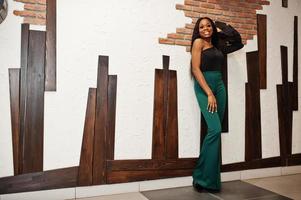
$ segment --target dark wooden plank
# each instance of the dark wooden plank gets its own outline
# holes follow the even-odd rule
[[[224,61],[222,69],[222,75],[224,84],[227,92],[226,103],[224,117],[222,123],[222,133],[227,133],[229,129],[228,128],[229,121],[228,118],[228,62],[227,55],[224,56]]]
[[[28,56],[29,36],[29,24],[22,24],[21,29],[21,60],[20,67],[21,65],[20,72],[20,126],[19,147],[19,166],[18,172],[22,174],[23,168],[23,153],[25,125],[25,112],[26,108],[27,90],[27,74]]]
[[[176,71],[172,70],[171,69],[169,73],[168,88],[168,101],[167,114],[167,118],[166,143],[166,158],[169,159],[177,159],[178,157],[178,116],[177,95],[177,75]]]
[[[280,154],[282,158],[282,165],[287,165],[286,161],[287,163],[286,157],[292,153],[292,88],[292,83],[288,82],[288,49],[285,45],[280,47],[281,57],[282,83],[282,85],[277,85],[278,116],[279,126],[280,151]]]
[[[108,109],[108,64],[109,60],[108,56],[99,56],[98,65],[97,87],[96,106],[95,130],[94,144],[93,167],[93,184],[101,184],[106,183],[106,168],[105,164],[106,156],[106,139],[107,131]]]
[[[56,91],[56,0],[47,0],[46,2],[47,6],[46,23],[46,56],[45,75],[45,91]]]
[[[288,82],[288,48],[285,46],[280,46],[281,59],[281,63],[282,77],[282,84],[286,85]]]
[[[164,75],[163,70],[157,69],[155,69],[154,97],[153,118],[153,128],[152,149],[152,159],[157,159],[161,160],[165,158],[165,132],[164,125],[165,127],[164,112]]]
[[[290,89],[288,88],[290,88],[288,84],[285,84],[281,85],[277,85],[277,95],[278,113],[279,131],[280,149],[280,153],[282,160],[282,165],[286,166],[287,164],[287,156],[288,156],[292,154],[292,113],[291,104],[288,102],[291,102]]]
[[[115,128],[116,108],[116,102],[117,82],[117,75],[109,75],[108,90],[108,127],[106,141],[106,150],[107,154],[106,159],[113,160],[114,160],[114,154],[115,134]]]
[[[71,168],[66,168],[40,172],[31,173],[14,176],[0,178],[0,194],[7,194],[12,193],[25,192],[43,190],[57,189],[62,188],[75,187],[77,182],[78,167],[69,167]]]
[[[182,158],[180,159],[156,160],[147,159],[127,160],[108,160],[107,163],[107,167],[108,171],[138,171],[159,170],[166,170],[187,169],[193,169],[195,165],[198,158]]]
[[[245,160],[248,161],[261,158],[262,154],[261,139],[261,122],[260,99],[260,87],[259,70],[258,51],[252,52],[247,52],[247,69],[248,83],[246,83],[246,105],[245,128]]]
[[[298,16],[294,16],[294,37],[293,54],[293,82],[292,103],[292,107],[294,111],[298,110]]]
[[[9,77],[10,95],[10,99],[11,119],[12,141],[13,153],[14,175],[18,175],[19,173],[19,148],[20,138],[19,140],[20,132],[20,110],[19,106],[20,102],[20,98],[19,94],[20,88],[20,69],[9,69]]]
[[[266,70],[267,60],[267,19],[266,15],[258,14],[257,15],[257,30],[258,40],[259,65],[259,69],[260,85],[260,89],[266,89],[267,87],[267,74]]]
[[[84,128],[84,133],[83,137],[79,168],[78,173],[78,185],[81,186],[88,185],[92,185],[93,160],[94,142],[94,133],[95,119],[96,97],[96,89],[92,88],[89,88],[88,99],[86,111],[85,123]]]
[[[169,89],[169,80],[170,74],[169,65],[170,57],[166,55],[164,55],[162,56],[163,66],[163,114],[163,125],[164,143],[164,149],[163,154],[165,160],[168,156],[167,154],[168,142],[168,125],[169,127],[168,120],[168,111],[169,101],[168,97]]]
[[[168,178],[186,176],[191,176],[192,174],[193,169],[184,169],[182,170],[160,170],[152,171],[154,170],[148,171],[118,171],[108,172],[108,183],[112,184],[113,183],[121,183],[126,182],[141,181],[157,179]]]
[[[277,96],[278,114],[279,132],[280,153],[280,155],[282,159],[282,165],[286,165],[287,148],[287,144],[286,139],[287,141],[286,134],[286,127],[287,129],[286,117],[285,115],[287,110],[288,109],[284,108],[286,106],[284,98],[284,92],[283,85],[277,85]]]
[[[299,153],[297,154],[289,155],[287,159],[287,164],[288,166],[301,165],[301,153]]]
[[[22,173],[38,172],[43,170],[43,140],[44,118],[44,87],[45,79],[44,81],[45,58],[45,32],[41,31],[30,31],[29,38],[28,67],[27,65],[27,94],[25,116],[25,128],[24,132],[23,155],[23,169]]]
[[[252,160],[253,154],[252,149],[253,144],[252,135],[252,131],[253,127],[250,123],[251,118],[250,111],[251,109],[252,111],[252,107],[251,103],[250,98],[252,96],[249,84],[247,83],[245,83],[245,98],[246,96],[245,103],[245,124],[245,161]]]
[[[245,170],[250,169],[267,168],[272,167],[276,167],[281,166],[281,157],[279,156],[275,157],[261,159],[258,159],[245,162],[234,163],[222,165],[221,168],[221,172],[227,172]]]
[[[288,0],[282,0],[282,7],[287,8],[288,8]]]

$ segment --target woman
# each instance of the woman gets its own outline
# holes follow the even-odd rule
[[[214,23],[210,18],[205,17],[197,20],[192,37],[191,47],[192,63],[192,68],[191,68],[195,83],[194,87],[197,99],[201,112],[204,117],[208,127],[208,132],[203,142],[199,158],[193,173],[193,185],[198,191],[204,188],[210,190],[219,191],[221,187],[220,172],[220,153],[221,125],[224,114],[226,102],[226,92],[224,84],[222,80],[221,68],[226,54],[233,52],[243,47],[240,35],[234,28],[221,22]],[[219,30],[218,33],[217,26]]]

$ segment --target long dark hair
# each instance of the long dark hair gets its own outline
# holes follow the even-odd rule
[[[191,42],[191,46],[190,51],[192,51],[192,47],[194,42],[197,38],[200,38],[199,27],[199,23],[200,25],[201,20],[206,19],[211,23],[213,31],[212,35],[211,40],[213,46],[218,47],[218,40],[217,29],[213,21],[213,20],[208,17],[202,17],[198,19],[195,25],[192,36]]]

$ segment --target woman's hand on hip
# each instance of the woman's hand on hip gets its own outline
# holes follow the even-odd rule
[[[213,94],[209,94],[208,97],[208,101],[207,110],[212,113],[217,112],[217,104],[215,96]]]

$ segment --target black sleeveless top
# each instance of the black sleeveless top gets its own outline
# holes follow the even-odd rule
[[[213,46],[202,51],[201,56],[201,63],[200,67],[201,71],[221,71],[224,60],[224,56],[222,52],[220,50]]]

